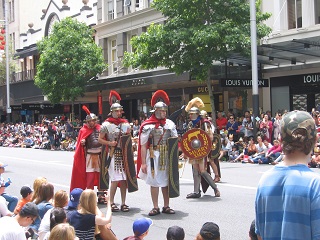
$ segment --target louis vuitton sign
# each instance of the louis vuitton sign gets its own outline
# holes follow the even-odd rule
[[[220,79],[220,86],[223,87],[244,87],[248,88],[252,87],[252,80],[250,79]],[[258,79],[258,87],[269,87],[269,83],[268,79]]]

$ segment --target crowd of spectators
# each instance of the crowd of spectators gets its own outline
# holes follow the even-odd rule
[[[41,122],[37,122],[34,124],[28,124],[20,122],[15,124],[1,123],[0,126],[0,146],[5,147],[19,147],[26,148],[43,149],[60,150],[73,151],[75,147],[77,136],[78,131],[82,124],[78,120],[72,123],[68,120],[62,121],[55,119],[50,120],[45,117]]]

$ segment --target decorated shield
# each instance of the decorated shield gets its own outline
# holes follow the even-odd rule
[[[220,153],[221,149],[221,136],[218,134],[213,134],[213,139],[211,149],[211,158],[213,159],[218,157]]]
[[[211,150],[212,143],[209,136],[206,132],[201,129],[199,129],[195,128],[195,129],[188,130],[183,136],[181,140],[181,149],[185,156],[191,159],[199,159],[203,158],[208,155]]]

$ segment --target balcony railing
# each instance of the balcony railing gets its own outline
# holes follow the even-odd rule
[[[16,83],[18,82],[30,80],[34,80],[35,75],[36,73],[36,69],[30,69],[32,70],[28,70],[20,72],[14,72],[9,75],[10,81],[10,83]],[[0,85],[5,85],[6,83],[5,76],[1,77],[0,78]]]

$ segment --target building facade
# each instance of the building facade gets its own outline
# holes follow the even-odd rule
[[[188,73],[178,76],[163,68],[148,70],[125,68],[122,64],[124,53],[132,50],[130,43],[131,38],[145,32],[151,23],[160,24],[164,23],[165,18],[151,7],[152,0],[125,0],[69,1],[47,0],[45,7],[37,5],[37,10],[33,9],[32,19],[15,16],[15,19],[21,19],[17,25],[19,30],[9,33],[14,34],[15,54],[19,61],[19,70],[12,75],[11,94],[11,106],[17,115],[21,110],[30,115],[33,120],[37,119],[39,114],[64,112],[68,113],[67,102],[53,108],[39,89],[34,86],[33,81],[37,62],[39,58],[36,46],[36,41],[49,34],[53,23],[68,16],[84,21],[96,31],[95,39],[97,44],[102,47],[105,60],[109,67],[93,82],[88,83],[86,96],[78,101],[78,114],[81,114],[80,104],[85,103],[91,104],[90,108],[97,112],[97,96],[102,95],[103,113],[101,117],[105,118],[109,112],[108,94],[110,90],[115,89],[120,93],[127,119],[137,118],[149,112],[152,93],[159,89],[167,91],[171,100],[169,112],[173,112],[194,97],[198,96],[202,98],[206,105],[206,111],[211,112],[207,86],[191,79]],[[273,114],[280,110],[304,109],[309,111],[314,107],[320,110],[319,87],[320,41],[320,0],[298,0],[264,0],[261,7],[262,11],[272,13],[272,17],[265,22],[272,28],[272,33],[262,41],[258,49],[259,85],[259,104],[261,111],[271,110]],[[215,109],[222,111],[232,109],[235,113],[240,115],[246,110],[251,110],[253,105],[252,100],[251,59],[245,57],[234,55],[222,63],[216,63],[212,68],[211,80],[215,101]],[[15,5],[13,12],[17,9],[23,9],[27,11],[32,5],[29,0],[12,1]],[[5,107],[4,86],[0,86],[1,99]],[[17,15],[23,15],[23,11],[18,10]],[[46,1],[40,1],[42,5]],[[13,25],[10,29],[16,29]]]

